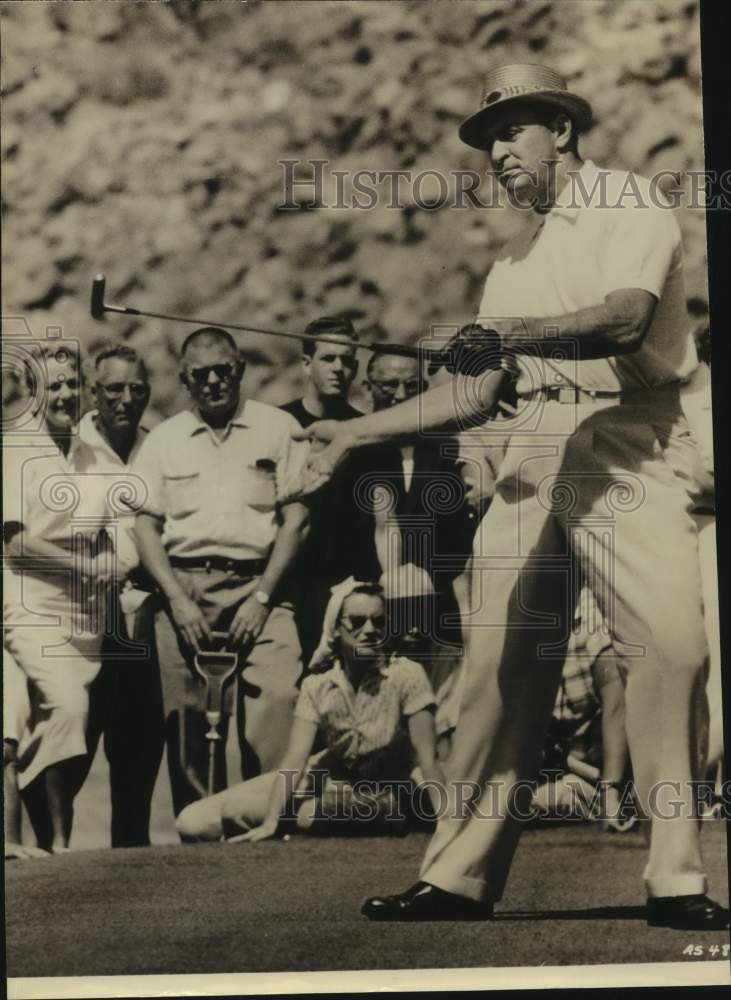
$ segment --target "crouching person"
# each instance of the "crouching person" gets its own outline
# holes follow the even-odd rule
[[[422,666],[406,658],[389,656],[384,646],[386,631],[385,602],[382,589],[376,584],[362,584],[351,579],[334,588],[325,616],[322,640],[310,665],[311,673],[302,684],[286,755],[279,769],[259,776],[189,806],[178,816],[177,827],[182,837],[209,840],[225,837],[251,842],[275,836],[283,817],[292,817],[300,830],[350,832],[356,824],[362,833],[398,832],[405,818],[393,792],[405,787],[415,764],[428,793],[417,798],[420,805],[428,798],[433,812],[439,810],[444,778],[436,758],[433,692]],[[377,782],[382,791],[364,796],[358,789],[374,789]],[[315,755],[318,736],[322,745]]]

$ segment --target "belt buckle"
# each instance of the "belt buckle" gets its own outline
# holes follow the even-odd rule
[[[568,404],[576,404],[578,401],[578,391],[576,388],[568,386],[559,386],[556,391],[556,398],[559,403]]]

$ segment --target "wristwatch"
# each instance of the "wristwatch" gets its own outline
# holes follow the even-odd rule
[[[253,598],[263,606],[268,607],[270,600],[270,595],[266,592],[262,590],[257,590],[252,593]]]

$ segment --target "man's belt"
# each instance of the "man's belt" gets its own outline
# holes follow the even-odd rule
[[[191,570],[203,570],[207,571],[216,570],[235,573],[235,575],[252,577],[261,575],[266,567],[266,559],[241,560],[231,559],[222,556],[194,557],[186,557],[170,556],[170,562],[173,567]]]
[[[607,403],[617,405],[657,405],[662,402],[675,406],[678,401],[678,391],[680,383],[677,379],[652,386],[620,390],[603,390],[585,389],[570,385],[558,385],[542,387],[519,397],[519,401],[534,400],[548,401],[578,405],[596,403]]]
[[[581,403],[596,403],[615,399],[618,404],[626,394],[621,392],[616,392],[606,389],[580,389],[573,385],[548,385],[522,396],[521,399],[540,399],[547,403],[570,403],[575,406]]]
[[[624,402],[629,402],[632,394],[607,390],[591,390],[570,386],[552,386],[539,388],[519,398],[525,400],[538,400],[576,405],[608,401],[614,401],[618,404]]]

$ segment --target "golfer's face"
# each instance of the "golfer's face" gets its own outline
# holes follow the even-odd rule
[[[237,355],[227,343],[200,343],[192,345],[186,354],[183,368],[188,390],[195,404],[203,415],[215,416],[229,412],[238,406],[243,367]]]
[[[149,400],[150,389],[146,379],[138,365],[125,359],[112,357],[104,359],[98,367],[92,391],[101,422],[109,431],[125,431],[132,432],[136,430]]]
[[[515,203],[527,207],[548,189],[551,178],[551,164],[555,162],[558,156],[555,133],[537,120],[536,112],[528,108],[517,107],[502,112],[489,127],[485,136],[490,162],[502,187],[509,191]]]
[[[379,411],[402,402],[422,392],[428,386],[421,372],[421,363],[416,359],[383,355],[377,359],[372,367],[369,383],[373,401],[374,410]]]
[[[46,400],[45,419],[50,431],[58,433],[69,432],[78,421],[80,413],[81,393],[81,378],[74,359],[66,351],[59,351],[56,355],[48,358],[46,362],[45,392]]]

